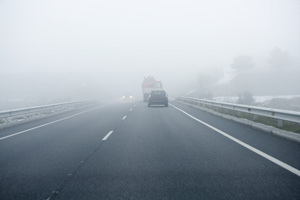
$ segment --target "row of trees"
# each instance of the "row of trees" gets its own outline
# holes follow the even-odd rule
[[[291,62],[291,59],[287,51],[285,51],[278,47],[276,47],[271,51],[268,59],[267,60],[267,61],[271,67],[271,68],[276,69],[282,69],[290,66]],[[238,72],[236,73],[241,73],[245,71],[254,67],[254,62],[251,56],[249,55],[239,55],[241,56],[234,58],[232,65],[230,66]]]
[[[255,66],[255,63],[253,59],[250,55],[241,55],[234,58],[232,63],[230,66],[231,72],[233,73],[232,77],[227,80],[227,82],[220,84],[216,84],[217,80],[212,77],[213,76],[202,74],[198,74],[198,80],[197,97],[209,99],[214,95],[218,96],[222,96],[226,95],[231,96],[239,96],[239,103],[250,104],[254,102],[252,93],[263,95],[262,94],[268,95],[279,91],[279,89],[283,90],[288,87],[282,87],[278,84],[286,84],[284,83],[280,83],[279,79],[286,75],[286,69],[291,66],[291,58],[287,52],[276,46],[270,53],[266,61],[269,67],[270,71],[266,72],[262,72],[259,68]],[[255,71],[253,69],[256,67]]]

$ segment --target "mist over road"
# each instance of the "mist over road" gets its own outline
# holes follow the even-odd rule
[[[149,108],[144,102],[117,103],[96,107],[88,112],[4,139],[0,139],[0,199],[300,199],[300,177],[241,145],[182,113],[179,109],[206,123],[255,148],[297,170],[300,170],[300,145],[296,143],[210,114],[170,100],[170,107],[153,106]],[[70,112],[18,125],[1,130],[0,138],[76,114],[81,111]]]

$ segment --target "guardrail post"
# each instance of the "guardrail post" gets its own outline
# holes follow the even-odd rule
[[[278,121],[277,119],[277,124],[280,128],[281,127],[283,126],[283,121],[279,119]]]
[[[3,122],[3,124],[5,124],[9,121],[8,120],[5,116],[5,118],[1,118],[0,121],[1,122]],[[1,123],[1,124],[2,124],[2,123]]]
[[[257,114],[253,115],[253,120],[257,120],[257,115],[255,115]]]

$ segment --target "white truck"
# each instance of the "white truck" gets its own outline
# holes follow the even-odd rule
[[[148,101],[148,97],[152,90],[160,90],[164,89],[162,87],[161,81],[157,81],[151,76],[147,76],[149,77],[144,77],[143,83],[142,84],[143,98],[144,102],[147,102]]]

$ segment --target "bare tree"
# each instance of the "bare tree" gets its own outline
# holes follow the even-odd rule
[[[252,93],[248,91],[244,91],[244,92],[239,94],[238,103],[241,104],[252,105],[254,102],[253,94]]]
[[[198,77],[198,97],[202,98],[206,98],[210,99],[212,96],[211,91],[212,79],[209,75],[203,74],[199,74]]]
[[[246,74],[247,70],[248,70],[254,67],[254,62],[251,56],[247,55],[241,55],[239,56],[234,58],[232,65],[231,63],[231,68],[234,70],[236,70],[236,74],[234,78],[233,78],[231,82],[233,91],[236,92],[240,92],[248,89],[251,83],[250,81],[249,83],[249,77],[247,73]]]

